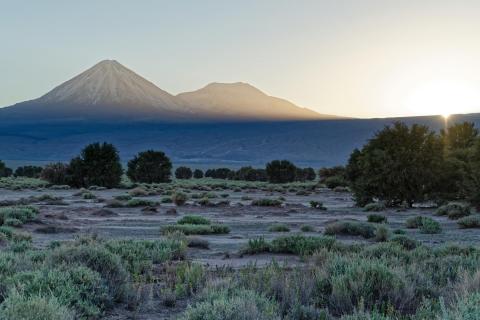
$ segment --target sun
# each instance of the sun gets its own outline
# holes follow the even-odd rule
[[[406,97],[406,107],[410,110],[417,114],[426,115],[441,115],[446,119],[451,115],[457,113],[464,113],[471,109],[480,100],[480,96],[473,86],[459,81],[455,81],[446,79],[435,80],[416,86]]]

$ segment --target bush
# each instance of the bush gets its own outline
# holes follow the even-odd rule
[[[238,290],[227,291],[207,292],[204,298],[199,302],[192,306],[188,307],[181,320],[219,320],[223,319],[236,320],[276,320],[280,318],[277,309],[277,305],[273,302],[265,297],[251,290]]]
[[[400,245],[405,249],[408,250],[412,250],[418,247],[420,244],[419,242],[404,235],[395,235],[388,241],[391,242],[396,243]]]
[[[270,249],[270,245],[263,237],[253,239],[249,239],[246,248],[242,249],[242,253],[247,254],[257,254],[267,252],[269,252],[271,248]]]
[[[314,232],[315,230],[313,226],[309,225],[302,225],[300,229],[303,232]]]
[[[317,201],[312,201],[314,200],[310,201],[310,207],[316,209],[325,211],[326,210],[328,209],[322,204],[324,203]]]
[[[330,189],[334,189],[338,187],[344,187],[348,186],[348,182],[346,180],[343,176],[332,176],[327,178],[322,181],[326,186],[326,187]]]
[[[407,219],[405,223],[407,228],[414,229],[418,228],[422,225],[424,216],[415,216]]]
[[[378,212],[386,210],[386,207],[384,203],[380,202],[376,202],[372,203],[369,203],[364,206],[363,211],[368,212]]]
[[[210,224],[210,220],[208,220],[208,219],[198,215],[186,215],[179,220],[178,219],[177,224],[184,224],[203,225],[208,225]]]
[[[158,204],[154,201],[143,199],[135,199],[137,198],[127,201],[126,206],[129,207],[145,207],[150,206],[148,207],[153,207],[157,205]]]
[[[0,160],[0,178],[4,177],[8,177],[12,175],[12,169],[11,169],[7,167],[6,166],[4,162]]]
[[[462,203],[455,202],[451,202],[438,208],[436,215],[443,216],[448,216],[448,218],[453,219],[457,219],[470,215],[470,206],[467,205]]]
[[[196,179],[200,179],[204,177],[204,175],[203,171],[199,169],[195,169],[193,173],[193,177]]]
[[[310,255],[317,251],[321,249],[330,249],[335,243],[335,239],[331,237],[306,237],[302,235],[294,235],[290,236],[286,236],[277,238],[272,241],[271,246],[271,251],[277,253],[281,253],[303,255]]]
[[[68,166],[65,164],[58,162],[56,163],[52,163],[45,166],[40,174],[41,178],[47,181],[52,184],[57,185],[65,185],[69,183],[67,178]]]
[[[175,177],[178,179],[191,179],[193,174],[192,175],[192,171],[190,168],[183,166],[179,167],[178,167],[175,172]]]
[[[249,181],[267,181],[267,174],[265,169],[256,169],[250,166],[246,167],[244,167],[240,168],[237,172],[236,170],[234,178],[236,180]]]
[[[230,231],[229,227],[224,225],[218,224],[202,225],[204,224],[179,224],[177,225],[167,225],[162,228],[162,233],[165,234],[173,233],[178,231],[186,235],[199,235],[220,234],[228,234]]]
[[[24,296],[18,293],[13,293],[8,296],[1,305],[0,313],[2,320],[74,320],[75,316],[73,312],[59,302],[55,297],[49,296],[41,296],[37,295],[31,296]]]
[[[69,184],[74,187],[97,186],[112,188],[117,186],[120,184],[123,171],[117,149],[112,144],[104,143],[95,143],[87,146],[83,149],[80,156],[71,160],[69,167]]]
[[[130,196],[136,197],[147,196],[148,196],[148,191],[141,187],[137,187],[133,189],[132,189],[128,192]],[[125,199],[125,198],[122,200],[131,200],[129,199]],[[118,199],[118,198],[116,199],[121,200],[123,199]]]
[[[205,171],[205,177],[208,177],[216,179],[226,179],[231,177],[235,175],[235,172],[231,170],[228,168],[219,168],[215,169],[209,169]]]
[[[376,231],[375,234],[375,241],[379,242],[383,242],[387,241],[390,235],[390,233],[389,229],[383,226],[379,226]]]
[[[289,232],[290,230],[291,229],[287,226],[283,224],[275,224],[271,226],[270,226],[268,230],[268,231],[273,232]]]
[[[374,198],[385,202],[387,206],[396,206],[404,203],[410,207],[416,202],[424,201],[441,188],[440,180],[443,170],[443,159],[444,151],[442,139],[426,126],[414,124],[410,127],[400,122],[396,122],[391,126],[387,126],[376,134],[361,150],[354,150],[349,160],[347,172],[357,204],[362,205],[371,202]]]
[[[436,221],[431,218],[427,217],[425,217],[422,219],[422,223],[420,227],[420,231],[423,233],[428,234],[434,234],[441,233],[442,229],[439,222]]]
[[[472,215],[470,216],[464,217],[459,219],[457,222],[457,223],[460,227],[461,228],[480,228],[480,215]]]
[[[127,176],[134,182],[149,183],[156,183],[171,182],[171,176],[172,164],[169,158],[162,151],[146,150],[148,151],[141,152],[128,162]]]
[[[0,208],[0,225],[5,223],[8,219],[14,219],[18,220],[23,224],[35,218],[38,212],[37,208],[30,206],[15,206],[13,207],[6,207]]]
[[[15,170],[14,175],[16,177],[24,177],[35,178],[39,178],[43,168],[38,166],[23,166],[19,167]]]
[[[295,165],[289,161],[285,160],[274,160],[266,165],[266,170],[268,181],[271,183],[286,183],[295,181],[297,169]]]
[[[174,192],[171,198],[172,202],[176,204],[177,206],[181,206],[185,204],[188,198],[186,194],[181,192]]]
[[[324,232],[327,235],[344,235],[361,236],[367,239],[375,237],[376,228],[372,225],[368,223],[355,221],[337,221],[327,225]]]
[[[203,239],[199,237],[189,237],[187,240],[187,246],[190,248],[194,248],[209,249],[209,241],[205,239]]]
[[[368,222],[375,223],[387,223],[387,218],[385,216],[376,214],[371,214],[367,216]]]
[[[279,207],[282,205],[282,201],[281,200],[273,199],[264,198],[260,199],[257,199],[252,201],[251,205],[254,206],[260,206],[275,207]]]

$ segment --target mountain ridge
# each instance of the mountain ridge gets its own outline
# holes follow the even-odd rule
[[[241,82],[231,83],[211,83],[199,90],[172,95],[115,60],[103,60],[93,66],[54,88],[39,98],[22,102],[0,109],[0,120],[26,120],[30,118],[36,121],[43,120],[78,119],[95,120],[154,120],[177,121],[212,120],[301,120],[326,119],[337,118],[330,115],[323,115],[309,109],[299,107],[289,101],[267,95],[260,90],[249,84]]]

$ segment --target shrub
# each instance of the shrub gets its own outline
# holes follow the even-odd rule
[[[39,178],[43,168],[38,166],[20,166],[15,170],[14,175],[16,177],[24,177],[35,178]]]
[[[124,195],[119,195],[114,197],[115,200],[123,201],[127,201],[132,199],[132,196],[128,194],[122,194]]]
[[[175,192],[172,196],[171,198],[173,202],[174,203],[178,206],[181,206],[185,204],[188,198],[186,194],[181,192]]]
[[[326,187],[330,189],[334,189],[338,187],[344,187],[348,186],[348,182],[346,180],[343,176],[330,176],[332,177],[328,177],[322,181],[326,186]]]
[[[476,292],[462,297],[458,297],[456,302],[451,310],[447,310],[443,309],[442,315],[441,319],[448,320],[473,320],[478,319],[480,312],[480,293]]]
[[[292,182],[295,180],[297,169],[295,165],[289,161],[285,160],[274,160],[266,165],[266,172],[268,179],[269,183],[285,183]]]
[[[237,320],[275,320],[280,318],[277,309],[277,305],[270,300],[254,291],[237,289],[230,291],[207,292],[204,299],[192,306],[188,307],[181,320],[218,320],[222,319]]]
[[[376,228],[372,225],[368,223],[355,221],[337,221],[327,225],[324,232],[327,235],[344,235],[361,236],[367,239],[375,237]]]
[[[11,169],[7,167],[6,166],[4,162],[0,160],[0,178],[4,177],[8,177],[12,175],[12,169]]]
[[[436,214],[440,216],[448,216],[448,218],[453,219],[457,219],[470,215],[470,206],[467,205],[462,203],[452,202],[440,207],[437,211]]]
[[[439,222],[436,221],[431,218],[427,217],[425,217],[422,219],[422,223],[420,227],[420,231],[423,233],[428,234],[434,234],[441,233],[442,229]]]
[[[267,174],[265,169],[256,169],[250,166],[246,166],[248,167],[243,167],[236,171],[234,177],[235,180],[252,181],[267,181]]]
[[[260,238],[249,239],[249,240],[246,247],[242,249],[242,253],[247,254],[256,254],[260,253],[269,252],[271,248],[270,249],[270,244],[266,241],[264,237],[258,237]]]
[[[179,220],[178,219],[177,224],[184,224],[203,225],[209,225],[211,221],[206,218],[198,215],[186,215]]]
[[[148,206],[152,207],[157,205],[158,204],[154,201],[149,200],[145,199],[137,199],[135,198],[128,201],[127,200],[126,206],[129,207],[144,207]]]
[[[257,199],[252,201],[251,205],[254,206],[260,206],[279,207],[282,205],[282,201],[281,200],[265,198],[261,198],[263,199]]]
[[[136,155],[133,159],[128,162],[127,176],[134,182],[149,183],[154,183],[171,182],[171,176],[172,164],[170,160],[165,154],[164,152],[151,150],[147,150]]]
[[[302,225],[300,229],[303,232],[314,232],[315,230],[313,226],[309,225]]]
[[[68,167],[67,165],[63,163],[58,162],[56,163],[52,163],[45,166],[40,174],[41,178],[47,181],[52,184],[57,185],[65,185],[69,183],[67,177]]]
[[[418,228],[422,225],[423,221],[423,216],[415,216],[407,219],[405,223],[407,228],[415,229]]]
[[[320,210],[324,210],[324,211],[328,209],[322,204],[324,203],[316,201],[315,201],[311,200],[313,201],[310,201],[310,207],[316,209]]]
[[[205,177],[208,177],[216,179],[226,179],[232,176],[236,173],[228,168],[218,168],[216,169],[209,169],[205,171]]]
[[[137,187],[133,189],[132,189],[128,192],[130,196],[136,197],[147,196],[148,196],[148,191],[141,187]],[[128,199],[123,199],[126,200],[130,200]]]
[[[71,160],[69,167],[70,185],[76,187],[93,186],[91,185],[106,187],[110,188],[118,186],[120,184],[123,171],[117,149],[112,144],[104,143],[95,143],[87,146],[83,149],[80,156]]]
[[[389,241],[390,242],[396,243],[401,245],[401,246],[407,250],[412,250],[416,248],[420,245],[419,242],[404,235],[395,235],[397,236],[393,236]]]
[[[179,167],[178,167],[175,172],[175,177],[178,179],[191,179],[192,177],[192,171],[190,168],[183,166]]]
[[[457,223],[460,227],[461,228],[480,228],[480,215],[476,214],[478,215],[473,215],[464,217],[459,219],[457,222]]]
[[[75,316],[73,312],[63,305],[53,296],[41,296],[37,295],[31,296],[25,296],[18,293],[14,293],[9,295],[1,305],[0,313],[3,320],[32,320],[36,319],[47,320],[74,320]]]
[[[209,249],[209,244],[208,240],[200,238],[201,237],[190,237],[186,240],[188,241],[187,246],[191,248],[198,248],[205,249]]]
[[[382,130],[376,133],[361,150],[354,150],[349,160],[347,168],[347,175],[352,183],[350,183],[357,204],[362,205],[371,202],[374,198],[385,202],[387,206],[395,206],[404,203],[410,207],[416,202],[420,202],[425,200],[441,187],[440,182],[442,174],[444,149],[442,139],[426,126],[414,124],[410,127],[400,122],[396,122],[391,126],[387,126]]]
[[[387,218],[383,215],[373,214],[371,214],[367,216],[368,222],[375,223],[387,223]]]
[[[35,218],[38,211],[35,207],[29,206],[15,206],[13,207],[6,207],[0,208],[0,225],[5,223],[9,219],[14,219],[18,220],[23,224]]]
[[[384,211],[386,208],[385,204],[381,202],[376,202],[372,203],[369,203],[364,206],[363,211],[370,212],[377,212]]]
[[[316,251],[325,248],[329,249],[335,244],[335,239],[331,237],[306,237],[302,235],[293,235],[289,236],[279,237],[273,240],[271,244],[271,251],[277,253],[290,253],[300,255],[311,255]]]
[[[200,224],[180,224],[178,225],[167,225],[162,228],[162,233],[167,234],[172,233],[178,231],[183,233],[186,235],[197,235],[220,234],[227,234],[231,231],[228,226],[217,224],[204,225]]]
[[[287,225],[281,224],[275,224],[271,226],[270,226],[268,230],[268,231],[273,232],[289,232],[290,230],[290,229]]]
[[[14,218],[8,218],[4,220],[4,225],[9,226],[15,227],[19,227],[23,225],[23,222],[21,220]]]
[[[193,173],[193,177],[196,179],[200,179],[204,177],[204,175],[203,171],[199,169],[195,169]]]
[[[379,242],[383,242],[387,241],[390,235],[390,233],[389,229],[384,226],[378,226],[375,233],[375,241]]]

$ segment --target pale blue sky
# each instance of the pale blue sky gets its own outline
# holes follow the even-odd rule
[[[0,107],[35,98],[103,59],[115,59],[173,94],[197,89],[211,82],[248,82],[269,94],[285,98],[297,104],[325,113],[359,116],[363,117],[480,111],[480,1],[378,0],[285,1],[275,0],[235,1],[81,1],[0,1]]]

